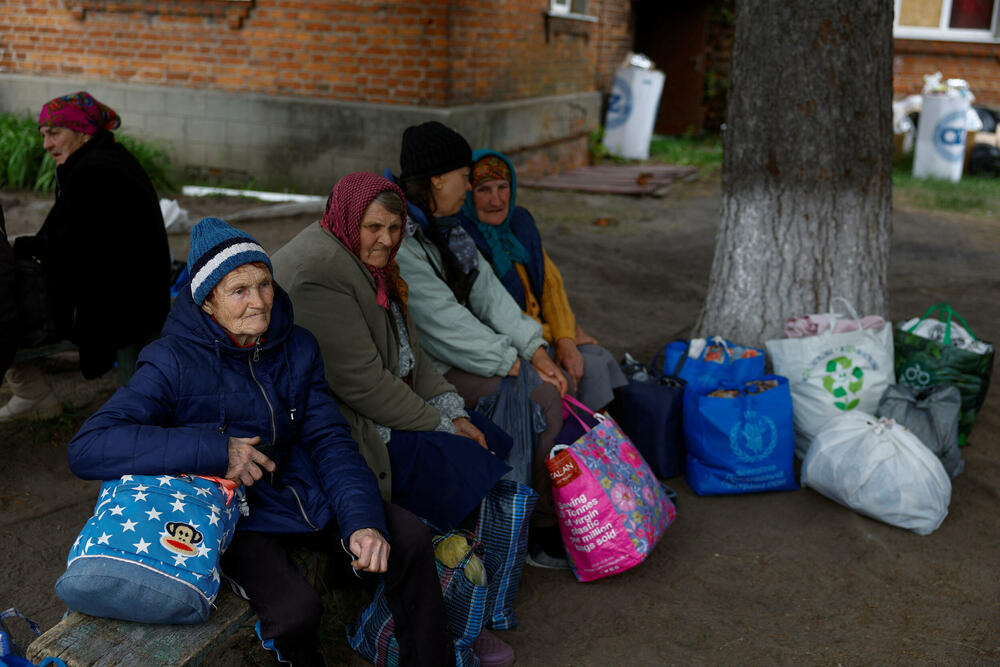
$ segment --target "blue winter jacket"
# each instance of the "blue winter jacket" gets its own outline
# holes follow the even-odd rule
[[[298,533],[319,530],[335,520],[345,540],[357,529],[372,527],[389,537],[378,487],[328,389],[318,342],[306,329],[294,325],[291,301],[277,284],[269,328],[255,348],[239,348],[212,319],[195,304],[187,286],[177,298],[163,330],[163,337],[142,349],[133,378],[87,420],[68,446],[71,471],[83,479],[113,479],[126,474],[189,474],[224,475],[228,466],[228,437],[261,437],[260,447],[278,466],[246,490],[251,515],[240,520],[237,529],[276,533]]]

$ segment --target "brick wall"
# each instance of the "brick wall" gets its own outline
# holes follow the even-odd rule
[[[598,43],[597,64],[595,85],[598,90],[610,90],[617,70],[628,53],[633,50],[634,32],[632,2],[615,2],[611,0],[606,0],[601,3],[592,3],[598,6],[593,10],[600,20],[597,27]]]
[[[629,0],[591,0],[589,12],[601,18],[597,24],[544,19],[549,0],[502,0],[496,3],[469,3],[452,0],[311,0],[256,0],[238,28],[228,19],[180,12],[211,4],[211,0],[121,0],[117,6],[158,7],[159,13],[86,9],[91,0],[5,0],[0,7],[0,70],[17,74],[70,77],[109,82],[177,86],[363,102],[438,106],[507,100],[593,90],[610,83],[610,73],[630,42]]]
[[[536,0],[508,0],[502,3],[457,3],[451,12],[450,59],[451,101],[457,104],[495,101],[594,89],[595,41],[591,37],[594,26],[573,21],[573,33],[549,29],[544,13],[547,3]]]
[[[921,93],[924,83],[923,76],[940,71],[944,78],[959,78],[967,80],[976,99],[976,104],[1000,109],[1000,44],[989,44],[897,39],[895,43],[893,84],[895,98]]]

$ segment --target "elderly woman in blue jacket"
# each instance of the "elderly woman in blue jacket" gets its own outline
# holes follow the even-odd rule
[[[455,661],[428,530],[413,514],[381,500],[378,487],[330,393],[318,344],[310,332],[293,324],[291,304],[285,292],[273,282],[270,258],[253,238],[218,219],[205,218],[192,230],[189,263],[192,280],[176,301],[163,330],[163,337],[143,349],[134,377],[83,425],[68,447],[72,472],[85,479],[111,479],[127,474],[201,474],[222,476],[245,484],[250,513],[239,522],[236,535],[222,560],[223,571],[246,595],[258,617],[257,631],[264,645],[295,665],[323,664],[317,634],[322,607],[319,596],[288,558],[288,549],[301,544],[332,553],[350,550],[354,569],[383,574],[387,601],[394,618],[402,664],[439,665]]]

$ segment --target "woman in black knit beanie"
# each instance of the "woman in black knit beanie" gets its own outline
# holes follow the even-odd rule
[[[447,380],[453,384],[471,409],[480,399],[495,394],[504,376],[518,376],[525,362],[536,370],[541,381],[531,392],[530,398],[541,407],[546,423],[533,453],[530,484],[541,495],[533,513],[528,564],[558,568],[568,567],[558,529],[545,460],[563,424],[561,397],[568,389],[568,379],[549,357],[540,324],[522,311],[478,251],[474,242],[455,217],[465,202],[472,152],[466,138],[439,122],[433,121],[405,129],[400,156],[400,184],[408,200],[408,233],[396,257],[402,277],[409,285],[409,309],[423,346]]]

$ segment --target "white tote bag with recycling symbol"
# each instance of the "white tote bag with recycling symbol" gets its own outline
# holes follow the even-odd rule
[[[855,410],[873,414],[885,389],[895,383],[892,327],[888,322],[879,327],[865,328],[851,304],[840,296],[831,301],[843,303],[846,313],[835,313],[831,302],[830,327],[816,335],[798,338],[775,339],[765,343],[766,351],[772,362],[774,373],[788,378],[793,402],[793,413],[796,436],[796,457],[804,458],[811,442],[822,426],[832,417]],[[837,321],[847,319],[857,324],[855,330],[834,333]]]

